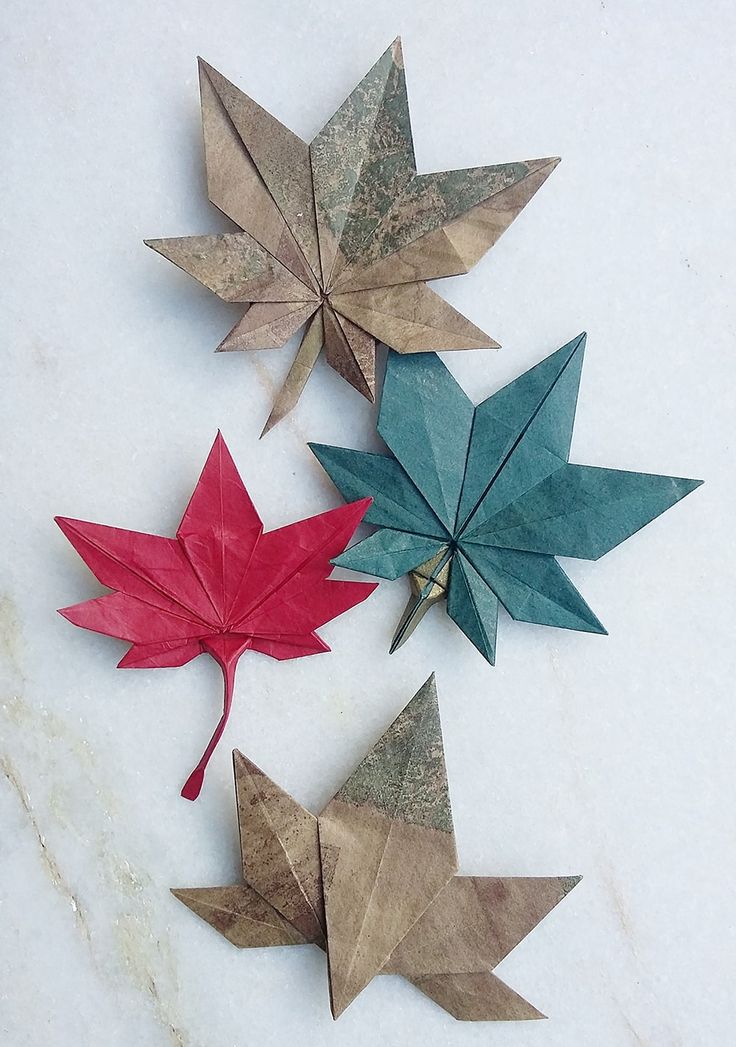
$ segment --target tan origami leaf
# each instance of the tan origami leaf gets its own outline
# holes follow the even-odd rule
[[[334,869],[325,887],[330,983],[333,1014],[336,1018],[379,971],[410,928],[458,869],[435,683],[431,677],[319,816],[321,860],[328,858]]]
[[[237,131],[208,74],[208,67],[200,58],[199,73],[202,117],[208,197],[217,207],[242,229],[247,229],[254,239],[313,290],[316,286],[313,275],[288,226]]]
[[[280,262],[246,232],[146,241],[147,245],[168,259],[226,301],[236,303],[243,302],[318,303],[318,297],[312,292]]]
[[[374,236],[371,252],[343,271],[336,281],[335,292],[342,292],[439,278],[467,273],[495,243],[558,164],[558,157],[501,167],[501,181],[496,181],[494,167],[453,173],[471,178],[478,170],[485,175],[487,197],[453,220],[443,201],[436,201],[434,207],[427,207],[425,187],[424,200],[412,198],[398,202],[395,214],[389,214],[384,221],[395,238],[381,238],[378,230]],[[412,236],[405,246],[396,247],[404,238]],[[404,229],[404,237],[398,235],[397,224]],[[387,255],[381,252],[389,245],[392,249]],[[424,234],[420,230],[424,225],[431,227]],[[438,176],[427,176],[425,184]],[[431,218],[439,226],[433,229]],[[423,223],[416,220],[422,213]]]
[[[421,175],[416,172],[401,44],[395,40],[309,146],[209,65],[200,60],[200,84],[209,198],[250,238],[196,237],[147,243],[227,301],[273,303],[273,309],[251,310],[218,347],[227,351],[282,347],[317,308],[323,313],[319,327],[311,324],[263,431],[271,429],[296,403],[323,342],[328,364],[369,400],[375,395],[375,340],[402,352],[470,348],[496,348],[498,344],[427,289],[422,281],[467,272],[496,241],[555,167],[556,158]]]
[[[537,1010],[489,973],[569,892],[579,881],[579,877],[547,878],[457,877],[450,881],[393,952],[383,972],[402,974],[457,1017],[467,1020],[513,1020],[544,1017]]]
[[[460,974],[452,973],[445,975],[414,978],[410,979],[421,991],[458,1020],[471,1021],[511,1021],[539,1019],[546,1017],[542,1013],[493,974],[487,971]]]
[[[305,944],[306,940],[290,922],[285,919],[254,889],[246,885],[209,888],[173,889],[172,894],[181,901],[197,915],[221,933],[233,944],[240,948],[262,947],[282,945]]]
[[[315,303],[263,303],[259,302],[250,307],[244,316],[233,328],[217,348],[218,353],[249,349],[281,348],[313,313],[317,307]]]
[[[480,348],[498,348],[497,344],[423,283],[412,283],[386,288],[381,288],[333,295],[331,301],[336,311],[345,316],[381,341],[402,353]]]
[[[239,948],[313,943],[327,949],[333,1015],[337,1017],[375,974],[401,974],[457,1019],[477,1021],[530,1019],[544,1016],[493,974],[492,970],[576,884],[579,878],[502,878],[455,876],[457,863],[435,684],[432,676],[409,703],[316,820],[239,752],[233,755],[245,886],[175,890],[174,895]]]
[[[310,148],[324,283],[327,288],[332,287],[344,259],[354,258],[397,196],[401,194],[416,174],[401,43],[397,38],[313,141]]]
[[[239,136],[244,147],[315,276],[319,270],[317,235],[309,149],[308,145],[200,58],[200,68],[209,81]]]
[[[277,786],[253,763],[236,750],[233,756],[244,879],[300,933],[305,941],[323,945],[325,920],[322,890],[322,873],[319,860],[317,819]]]
[[[334,280],[334,291],[391,285],[407,281],[433,279],[467,272],[497,240],[560,161],[557,157],[527,162],[416,176],[405,188],[347,269]]]
[[[290,412],[296,404],[316,363],[324,343],[324,334],[323,309],[318,309],[309,320],[299,348],[282,387],[278,393],[271,412],[264,426],[261,437]]]
[[[327,362],[341,371],[344,378],[368,399],[373,402],[375,395],[375,338],[342,315],[336,314],[331,306],[325,306],[322,311],[324,316],[325,348]]]

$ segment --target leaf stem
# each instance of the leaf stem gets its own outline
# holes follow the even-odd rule
[[[181,791],[181,796],[191,801],[196,800],[200,793],[203,783],[206,769],[209,761],[223,733],[229,717],[233,700],[235,676],[238,656],[220,657],[215,652],[210,651],[222,669],[224,685],[223,713],[199,762],[185,783]]]
[[[395,634],[388,652],[393,653],[406,642],[429,608],[445,595],[449,581],[449,567],[454,550],[449,546],[440,551],[436,556],[409,573],[412,594],[397,627]]]

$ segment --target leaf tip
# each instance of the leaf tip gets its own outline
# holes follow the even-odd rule
[[[329,451],[332,449],[329,445],[325,445],[311,440],[307,445],[312,453],[323,467],[326,469],[325,462],[328,458]]]
[[[560,886],[564,896],[568,894],[580,883],[583,878],[582,875],[570,875],[572,876],[562,877]]]
[[[680,478],[677,482],[678,489],[678,493],[681,498],[685,496],[703,485],[704,481],[703,479]]]
[[[259,436],[259,440],[269,433],[280,420],[274,408],[266,421]]]
[[[396,634],[392,640],[388,651],[389,655],[393,654],[402,646],[405,641],[406,637],[402,635]]]

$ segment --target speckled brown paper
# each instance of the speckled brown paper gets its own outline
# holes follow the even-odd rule
[[[173,890],[175,896],[239,948],[315,943],[328,951],[331,1009],[336,1019],[377,974],[400,974],[456,1018],[464,1020],[517,1020],[543,1017],[540,1012],[498,979],[491,971],[578,882],[579,877],[505,878],[459,876],[435,681],[431,676],[316,819],[236,750],[234,763],[244,885]]]
[[[209,199],[242,229],[236,233],[146,241],[155,249],[226,301],[251,305],[219,347],[220,351],[280,348],[313,317],[263,432],[272,427],[294,407],[323,345],[329,365],[366,398],[374,399],[376,340],[404,353],[497,347],[497,343],[427,287],[424,281],[468,272],[507,228],[556,166],[557,157],[422,175],[416,171],[401,44],[397,38],[308,146],[207,63],[200,61],[201,102]]]

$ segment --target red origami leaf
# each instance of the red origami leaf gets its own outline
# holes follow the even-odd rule
[[[330,650],[315,630],[365,599],[376,586],[370,583],[330,580],[331,559],[343,551],[372,501],[367,498],[266,534],[222,437],[219,432],[174,539],[58,517],[56,522],[100,582],[114,592],[59,611],[75,625],[131,642],[130,648],[118,665],[123,668],[179,667],[206,651],[221,665],[225,686],[223,714],[201,759],[184,786],[181,794],[192,801],[199,795],[208,761],[222,734],[230,712],[237,660],[249,649],[283,660]]]

